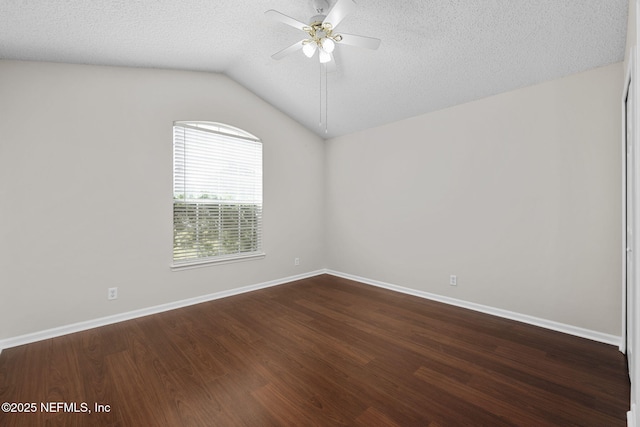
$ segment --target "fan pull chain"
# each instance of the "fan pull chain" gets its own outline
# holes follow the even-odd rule
[[[329,133],[328,132],[328,85],[327,72],[327,68],[326,63],[323,67],[325,83],[325,118],[324,122],[325,126],[325,134]]]
[[[319,127],[321,127],[323,122],[322,111],[323,102],[322,91],[322,72],[323,66],[324,65],[320,64],[319,71],[320,71],[319,78],[319,97],[320,101],[319,110]]]
[[[320,117],[319,124],[320,128],[324,124],[325,135],[328,133],[328,80],[327,75],[326,64],[320,64],[320,109],[319,113]],[[323,84],[324,86],[324,92],[323,89]]]

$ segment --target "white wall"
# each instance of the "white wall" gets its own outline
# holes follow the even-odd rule
[[[323,189],[323,141],[239,85],[219,74],[5,61],[0,63],[0,340],[42,330],[309,272],[323,267],[321,196]],[[172,123],[176,120],[208,120],[226,123],[249,131],[264,140],[264,240],[266,259],[176,272],[170,271],[172,239]],[[119,300],[106,300],[107,287],[119,287]],[[294,256],[303,260],[297,268],[293,264]]]
[[[325,151],[327,267],[340,272],[614,335],[620,336],[621,285],[620,100],[623,74],[620,63],[330,140]],[[450,274],[458,275],[458,287],[448,286]]]
[[[637,44],[637,24],[636,20],[637,16],[637,0],[629,0],[628,18],[627,29],[627,33],[625,55],[625,59],[624,61],[626,66],[629,60],[630,52]]]
[[[328,268],[355,275],[619,336],[621,307],[620,236],[620,103],[622,64],[613,65],[324,142],[228,78],[216,74],[39,63],[0,61],[0,340],[60,326]],[[171,272],[171,125],[174,120],[214,120],[240,127],[262,138],[264,145],[265,260]],[[119,300],[106,301],[106,288],[119,286]],[[458,287],[448,286],[449,274],[458,274]],[[293,257],[301,257],[302,266],[294,267]]]

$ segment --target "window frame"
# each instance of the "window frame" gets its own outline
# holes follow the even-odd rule
[[[250,133],[239,128],[219,122],[201,121],[174,121],[172,128],[172,185],[173,189],[172,196],[172,254],[170,268],[174,271],[224,264],[260,259],[264,258],[266,254],[263,250],[263,223],[262,219],[263,199],[263,177],[262,172],[264,159],[262,141]],[[176,228],[176,172],[176,127],[180,127],[199,131],[203,131],[219,135],[223,137],[248,141],[260,144],[260,189],[259,218],[257,222],[257,247],[255,251],[247,252],[241,252],[180,260],[176,260],[175,256]]]

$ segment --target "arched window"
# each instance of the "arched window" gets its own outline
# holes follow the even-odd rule
[[[208,263],[263,257],[261,249],[262,219],[262,142],[246,131],[224,124],[211,122],[177,121],[173,127],[173,267],[178,268]]]

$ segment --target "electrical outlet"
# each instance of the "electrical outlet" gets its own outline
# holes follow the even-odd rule
[[[453,286],[457,286],[457,276],[455,275],[451,275],[450,278],[450,285]]]
[[[118,288],[116,287],[111,287],[113,288],[108,288],[108,294],[107,296],[108,300],[113,300],[118,298]]]
[[[298,257],[294,258],[294,265],[296,266],[300,265],[300,258],[296,258]]]

